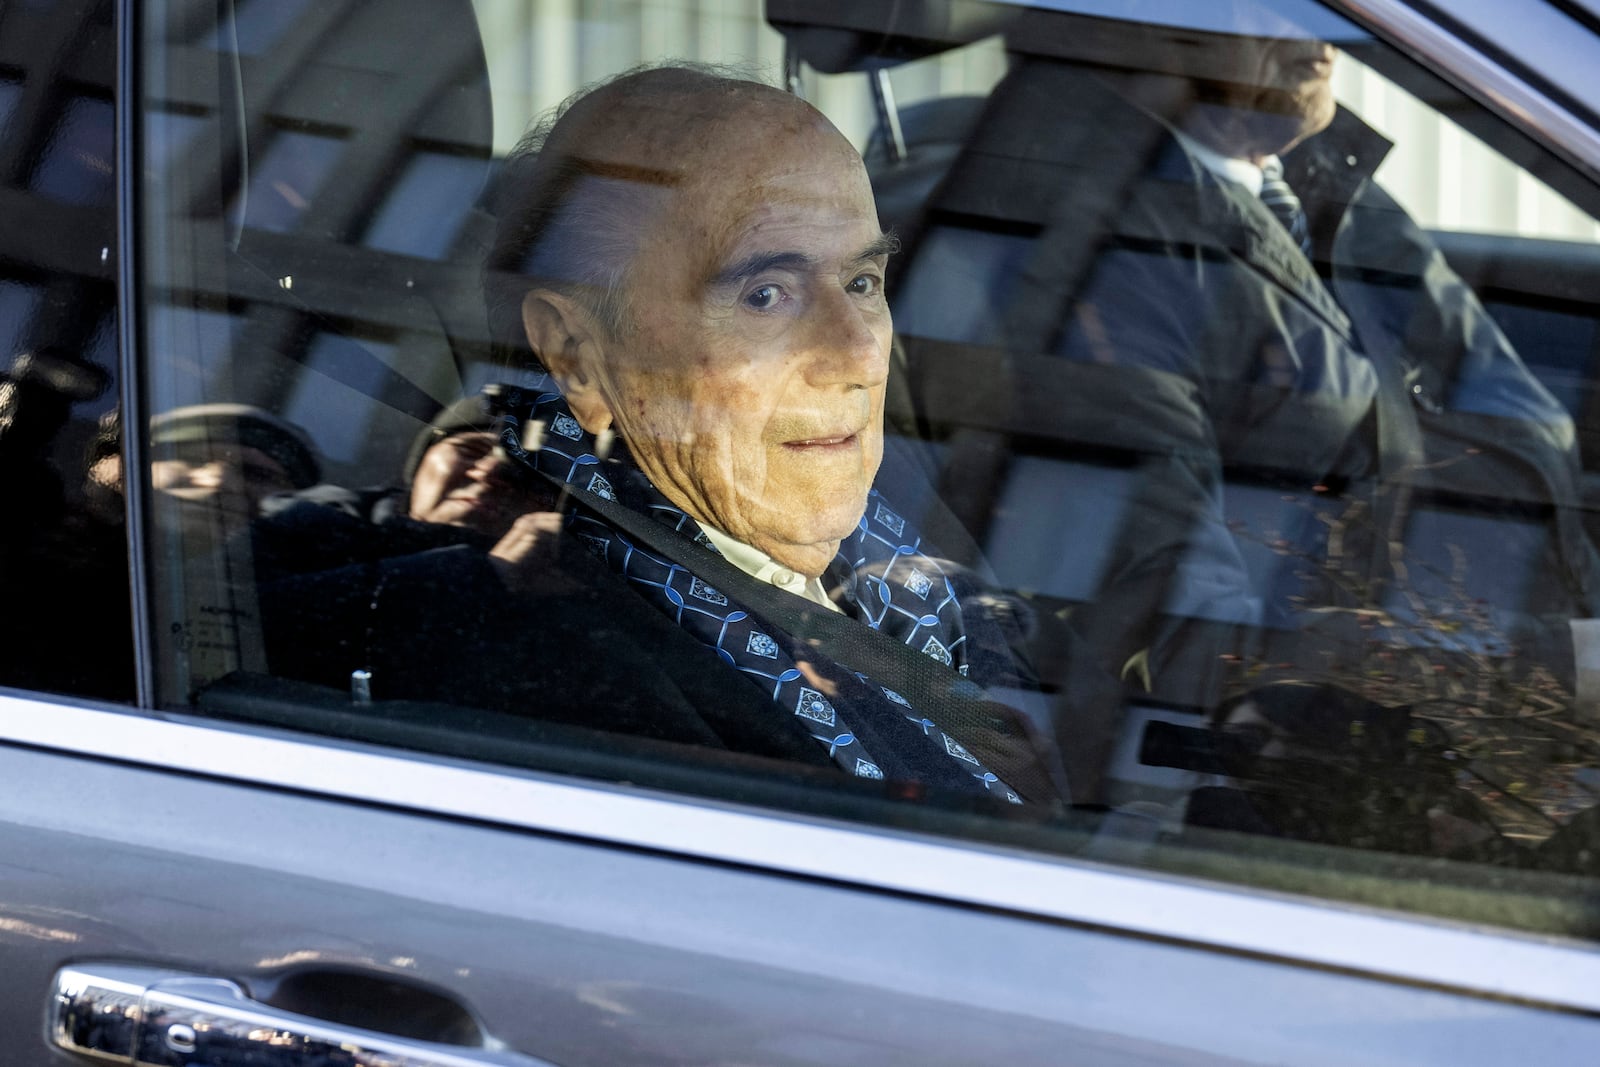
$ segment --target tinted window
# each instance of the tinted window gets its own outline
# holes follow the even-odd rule
[[[114,181],[115,177],[112,113],[113,39],[110,4],[58,2],[9,6],[0,12],[0,474],[8,501],[0,525],[0,594],[12,608],[0,624],[0,684],[128,700],[133,684],[117,402]]]
[[[1070,851],[1100,833],[1133,863],[1500,922],[1582,933],[1600,642],[1592,631],[1600,577],[1586,509],[1595,454],[1595,188],[1554,155],[1327,6],[1243,2],[1194,13],[1176,2],[713,6],[583,5],[569,16],[511,2],[430,5],[428,20],[394,0],[216,26],[156,5],[147,17],[146,156],[143,332],[161,701],[224,716]],[[530,122],[584,84],[669,54],[757,64],[827,115],[696,70],[636,75],[567,112],[548,141],[520,141]]]

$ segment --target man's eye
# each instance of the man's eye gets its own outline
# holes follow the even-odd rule
[[[781,297],[783,291],[776,285],[764,285],[753,290],[745,297],[745,302],[748,306],[757,310],[767,310],[774,306]]]
[[[846,288],[850,292],[857,295],[874,295],[879,291],[880,281],[876,275],[864,274],[852,279]]]

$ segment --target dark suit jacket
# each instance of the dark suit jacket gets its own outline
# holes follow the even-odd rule
[[[769,708],[758,689],[717,662],[716,656],[646,605],[572,539],[561,538],[558,564],[543,575],[545,587],[513,596],[500,581],[480,544],[461,544],[388,554],[386,548],[415,545],[420,533],[377,524],[353,525],[349,516],[319,505],[296,509],[294,539],[334,543],[344,564],[314,571],[285,547],[283,530],[257,536],[275,546],[274,569],[262,573],[259,588],[269,670],[276,675],[348,690],[352,670],[370,670],[373,699],[432,701],[661,740],[725,748],[819,765],[831,765],[809,734]],[[433,540],[461,540],[461,532],[436,527]]]
[[[1389,146],[1347,112],[1285,159],[1288,178],[1307,204],[1315,246],[1309,262],[1259,199],[1210,175],[1161,122],[1095,74],[1068,65],[1023,58],[991,97],[987,113],[943,186],[922,248],[940,239],[994,265],[987,322],[940,320],[939,309],[963,304],[915,261],[895,299],[898,328],[990,347],[1000,355],[974,388],[1012,397],[997,405],[1032,435],[1059,436],[1132,455],[1129,503],[1092,602],[1074,612],[1073,625],[1114,670],[1145,650],[1157,692],[1186,703],[1210,703],[1242,678],[1233,665],[1287,664],[1296,672],[1366,674],[1373,645],[1362,621],[1376,611],[1429,646],[1450,624],[1464,653],[1480,650],[1571,673],[1566,619],[1597,608],[1597,557],[1579,521],[1579,474],[1570,417],[1533,376],[1426,235],[1370,177]],[[1523,586],[1503,604],[1480,605],[1453,585],[1441,546],[1450,537],[1429,528],[1464,513],[1495,523],[1496,542],[1467,561],[1475,580],[1514,570]],[[1273,507],[1253,514],[1224,509],[1247,497],[1250,486]]]

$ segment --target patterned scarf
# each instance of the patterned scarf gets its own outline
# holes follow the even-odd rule
[[[777,711],[797,717],[838,766],[857,777],[921,782],[929,786],[982,792],[1020,804],[1018,794],[900,694],[843,665],[824,658],[781,629],[766,622],[682,566],[641,547],[597,515],[573,509],[565,526],[642,596],[767,693]],[[965,675],[969,674],[969,647],[957,587],[943,565],[925,552],[918,531],[874,489],[856,530],[842,542],[825,580],[842,588],[848,610],[861,621]],[[502,394],[500,442],[511,457],[552,477],[654,518],[715,555],[717,550],[692,518],[671,504],[648,480],[619,441],[604,461],[596,455],[595,439],[582,429],[547,376]],[[544,425],[542,440],[524,448],[523,427],[533,419]]]

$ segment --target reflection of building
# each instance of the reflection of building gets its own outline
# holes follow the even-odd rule
[[[676,56],[747,63],[777,76],[784,46],[753,1],[742,17],[705,20],[692,10],[664,4],[576,4],[569,19],[551,19],[543,9],[510,0],[478,0],[473,18],[440,17],[413,28],[398,4],[345,1],[322,4],[237,0],[231,21],[184,13],[149,31],[169,41],[170,60],[143,119],[149,218],[187,228],[193,252],[147,263],[161,294],[147,305],[149,350],[162,355],[149,382],[151,412],[216,400],[257,404],[305,426],[326,456],[330,480],[352,483],[384,480],[418,426],[438,406],[491,377],[480,348],[477,255],[482,234],[472,209],[489,172],[490,151],[506,151],[533,117],[582,84],[655,55],[664,39],[679,40]],[[874,113],[871,98],[858,77],[807,77],[815,100],[865,139]],[[943,61],[909,76],[924,91],[947,91],[998,76],[999,49],[991,48],[977,60]],[[490,50],[486,69],[482,42],[462,30],[479,25]],[[715,26],[715,35],[695,36],[698,23]],[[491,115],[490,82],[500,107]],[[218,96],[236,106],[214,109]]]
[[[415,20],[393,3],[276,4],[270,0],[240,0],[231,18],[174,18],[150,31],[177,40],[145,126],[147,212],[192,243],[193,252],[147,262],[158,293],[147,324],[151,351],[162,354],[149,386],[151,411],[202,402],[231,401],[260,405],[306,427],[325,455],[334,481],[387,478],[418,423],[459,392],[469,354],[453,353],[445,336],[472,337],[478,306],[472,208],[488,173],[490,106],[480,44],[468,19]]]

